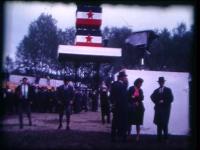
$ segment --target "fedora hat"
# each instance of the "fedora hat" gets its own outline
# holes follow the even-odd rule
[[[23,80],[28,80],[27,77],[23,77],[22,81]]]
[[[162,82],[167,81],[163,78],[165,77],[159,77],[157,82]]]
[[[125,72],[126,71],[122,71],[121,72],[120,71],[118,75],[119,79],[121,77],[126,77],[127,76]]]

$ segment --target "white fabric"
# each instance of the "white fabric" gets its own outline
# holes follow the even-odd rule
[[[102,37],[100,36],[90,36],[91,38],[91,43],[102,43]],[[75,37],[75,42],[87,42],[87,38],[86,37],[88,36],[78,35]]]
[[[88,18],[88,15],[86,15],[90,12],[77,12],[77,19],[96,19],[101,20],[102,16],[102,14],[100,13],[96,13],[92,12],[93,16],[92,14],[92,18]]]
[[[112,48],[98,47],[82,46],[77,46],[63,45],[59,45],[58,49],[58,53],[59,55],[62,54],[69,54],[80,55],[84,55],[101,56],[105,56],[120,57],[122,56],[122,52],[121,48]]]
[[[160,87],[159,92],[159,93],[163,93],[164,87]]]

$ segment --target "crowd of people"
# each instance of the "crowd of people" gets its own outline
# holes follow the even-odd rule
[[[117,77],[117,81],[114,81],[111,85],[107,85],[104,81],[101,84],[98,89],[90,90],[86,89],[76,88],[69,82],[71,82],[69,78],[65,78],[62,85],[56,88],[52,87],[42,87],[30,85],[27,78],[25,76],[22,80],[22,82],[13,92],[8,86],[2,89],[3,97],[2,103],[6,106],[6,112],[15,113],[19,113],[19,125],[21,130],[23,127],[23,113],[25,112],[29,120],[29,125],[32,126],[31,113],[32,112],[59,113],[59,122],[58,129],[61,129],[63,126],[63,116],[66,115],[66,130],[70,130],[70,118],[71,114],[75,113],[79,113],[82,111],[98,111],[98,105],[100,99],[101,114],[101,118],[102,124],[111,123],[111,141],[115,142],[117,138],[126,141],[127,137],[131,137],[131,129],[134,124],[136,127],[136,141],[140,141],[140,125],[143,125],[143,121],[145,110],[143,103],[144,97],[142,87],[144,80],[141,78],[136,79],[133,85],[128,88],[128,81],[126,73],[124,71],[120,71]],[[168,139],[168,125],[170,114],[171,104],[173,101],[173,95],[171,89],[165,86],[164,85],[165,81],[164,77],[159,77],[158,81],[159,87],[154,91],[150,97],[152,101],[155,105],[154,110],[155,108],[154,122],[157,126],[157,135],[158,141],[163,141],[162,132],[164,132],[164,140],[167,141]]]
[[[58,111],[57,87],[46,86],[32,85],[31,86],[31,97],[30,95],[31,110],[32,112],[47,113],[57,113]],[[85,111],[89,111],[89,110],[93,111],[97,111],[98,107],[98,98],[95,90],[90,89],[86,88],[82,89],[83,88],[75,88],[74,91],[74,97],[73,110],[72,108],[73,113],[78,113],[85,110]],[[18,100],[19,96],[17,94],[17,88],[14,89],[9,87],[8,83],[6,86],[2,88],[2,93],[3,97],[2,102],[5,107],[5,113],[8,114],[16,114],[18,111]]]

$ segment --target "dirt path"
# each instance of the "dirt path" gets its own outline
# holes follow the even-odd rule
[[[18,116],[16,115],[9,116],[5,116],[5,118],[3,122],[3,128],[1,128],[5,131],[14,131],[33,130],[48,130],[53,129],[51,130],[57,129],[58,125],[58,114],[52,113],[32,113],[32,121],[33,125],[32,126],[28,126],[28,120],[25,114],[24,117],[24,127],[23,129],[19,129],[19,125]],[[86,131],[105,132],[110,132],[110,124],[102,124],[101,121],[101,116],[100,112],[82,112],[78,114],[72,114],[71,117],[70,129],[72,130],[81,131]],[[64,116],[63,123],[63,129],[65,129],[66,123],[65,118]]]
[[[188,149],[189,144],[188,137],[182,136],[170,136],[170,143],[157,143],[155,135],[141,135],[141,142],[135,142],[134,137],[129,138],[128,142],[124,143],[118,141],[115,143],[110,142],[110,124],[101,124],[101,116],[100,112],[82,112],[79,114],[72,114],[71,119],[71,125],[70,123],[71,130],[67,131],[65,129],[65,118],[63,121],[63,129],[57,131],[58,123],[58,114],[40,113],[33,113],[32,116],[33,125],[28,127],[28,120],[25,116],[24,121],[25,125],[23,129],[19,129],[18,115],[5,116],[0,133],[1,137],[0,142],[0,147],[12,149],[75,149],[145,149],[158,149],[162,150],[175,149],[180,149],[184,150]]]

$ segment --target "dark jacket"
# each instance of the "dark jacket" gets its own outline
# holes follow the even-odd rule
[[[164,93],[160,93],[159,90],[161,88],[156,89],[151,96],[151,100],[154,102],[155,106],[154,108],[155,110],[154,123],[158,125],[167,125],[169,121],[170,112],[171,108],[171,104],[173,101],[173,95],[171,89],[167,87],[164,87],[163,92]],[[160,103],[160,99],[161,100],[165,101],[162,103]]]
[[[27,98],[28,96],[27,100],[30,101],[32,100],[34,94],[33,93],[33,88],[30,84],[26,84],[28,85],[28,94]],[[16,91],[16,96],[18,97],[18,101],[19,100],[23,98],[22,94],[22,90],[21,89],[23,84],[22,84],[17,87],[15,93]]]
[[[128,100],[129,104],[128,113],[129,113],[128,115],[128,119],[130,124],[142,125],[143,123],[144,113],[145,109],[142,101],[144,100],[144,97],[142,89],[139,89],[139,95],[138,97],[134,97],[134,99],[132,96],[135,91],[135,90],[134,86],[131,86],[128,91]],[[138,105],[136,105],[136,102],[138,102]]]
[[[107,91],[104,91],[100,90],[100,95],[101,109],[102,113],[109,113],[110,111],[110,105],[109,98],[107,94]]]
[[[56,93],[57,97],[57,100],[61,102],[62,104],[69,105],[69,102],[73,100],[74,98],[74,91],[72,86],[68,85],[68,88],[66,89],[64,89],[64,85],[62,85],[58,87],[57,90],[57,95]]]
[[[127,124],[126,124],[128,120],[127,116],[128,114],[128,108],[127,91],[127,87],[124,83],[117,81],[115,81],[112,85],[111,87],[110,98],[112,105],[114,105],[114,108],[112,109],[113,115],[113,117],[115,117],[118,129],[119,128],[126,128]]]

